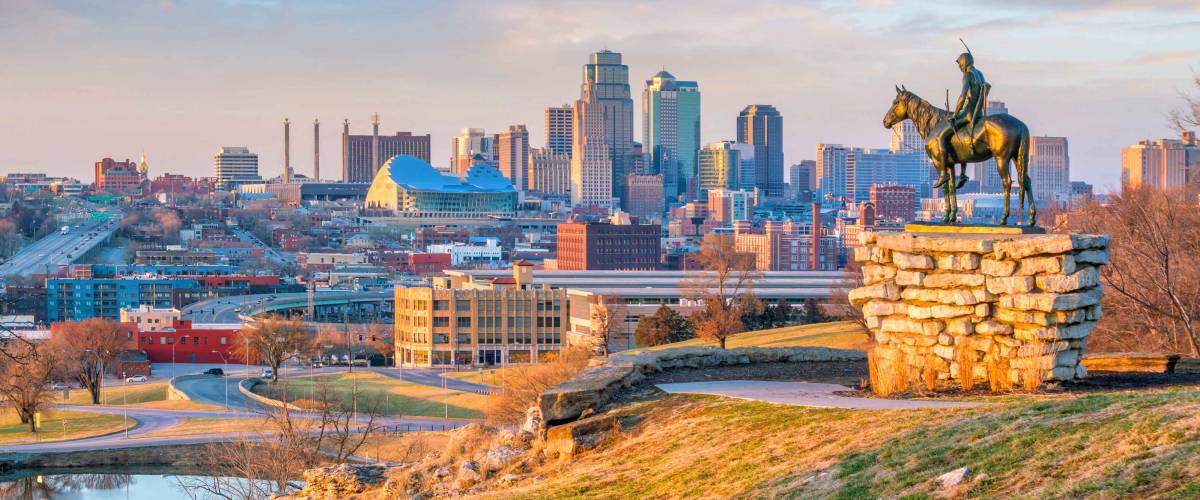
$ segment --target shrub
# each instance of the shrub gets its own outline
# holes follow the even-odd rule
[[[585,347],[571,347],[564,349],[546,361],[536,364],[509,367],[505,369],[503,383],[499,390],[489,395],[487,405],[484,412],[486,421],[495,425],[518,424],[523,421],[528,408],[536,404],[539,396],[544,390],[554,387],[570,378],[583,369],[588,364],[589,352]]]

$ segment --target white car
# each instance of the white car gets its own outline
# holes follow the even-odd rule
[[[51,385],[50,388],[53,390],[62,390],[67,389],[71,386],[65,383],[59,382]]]
[[[268,378],[273,377],[273,370],[271,369],[266,369],[261,373],[261,377],[264,378]]]
[[[124,380],[128,383],[132,383],[147,382],[147,377],[143,375],[136,375],[127,378]]]

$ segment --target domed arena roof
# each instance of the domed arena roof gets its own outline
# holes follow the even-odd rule
[[[382,165],[378,174],[388,176],[398,185],[412,190],[429,191],[483,192],[511,192],[515,190],[511,182],[495,168],[484,164],[477,164],[469,170],[466,179],[442,173],[425,161],[410,155],[396,155]]]

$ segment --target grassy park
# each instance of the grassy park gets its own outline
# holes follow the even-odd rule
[[[14,411],[5,408],[0,414],[0,445],[24,444],[36,442],[45,442],[84,438],[117,432],[125,429],[126,421],[122,415],[115,415],[57,410],[49,410],[42,412],[40,431],[36,434],[28,432],[28,424],[22,423]],[[136,425],[136,421],[130,419],[128,423],[130,427]]]
[[[398,416],[419,416],[440,418],[447,414],[451,418],[480,419],[487,397],[478,394],[438,388],[390,378],[382,375],[366,372],[351,373],[343,373],[282,379],[276,384],[260,383],[253,388],[256,393],[275,399],[288,401],[302,407],[320,398],[323,386],[330,398],[345,403],[357,401],[359,412],[377,406],[382,414]],[[357,390],[357,399],[353,396]]]

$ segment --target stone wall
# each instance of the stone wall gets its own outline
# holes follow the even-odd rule
[[[1103,292],[1098,269],[1108,262],[1108,237],[1100,235],[1056,234],[946,234],[906,233],[863,233],[854,257],[862,264],[864,285],[851,291],[849,301],[862,307],[867,325],[876,340],[875,355],[881,362],[898,363],[915,373],[926,373],[931,367],[941,380],[961,378],[959,361],[973,365],[973,378],[987,378],[990,371],[1007,374],[1009,382],[1016,383],[1037,373],[1044,380],[1070,380],[1087,375],[1080,362],[1089,334],[1100,317]]]

